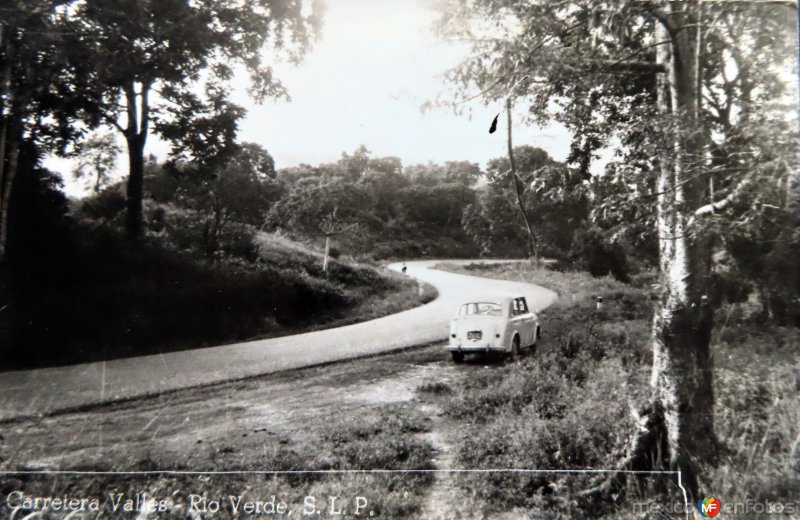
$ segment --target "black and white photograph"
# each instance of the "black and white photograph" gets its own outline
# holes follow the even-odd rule
[[[716,518],[800,520],[800,106],[797,0],[0,0],[0,520],[450,519],[659,520]]]

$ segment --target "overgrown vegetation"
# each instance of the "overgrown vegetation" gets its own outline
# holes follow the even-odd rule
[[[520,363],[503,366],[489,372],[477,372],[466,380],[466,384],[440,396],[447,415],[457,421],[461,434],[458,449],[458,465],[470,468],[509,468],[554,470],[616,467],[625,454],[637,425],[630,411],[639,409],[648,399],[651,355],[647,342],[651,325],[651,306],[648,290],[581,274],[532,269],[527,263],[515,265],[469,266],[454,269],[501,278],[536,282],[560,292],[560,301],[541,313],[546,332],[544,345]],[[714,355],[716,407],[714,411],[720,454],[715,465],[706,469],[704,487],[729,502],[750,500],[789,501],[800,491],[797,481],[800,428],[800,402],[797,395],[799,341],[797,328],[758,325],[758,302],[733,304],[723,310],[728,318],[715,329],[712,345]],[[594,516],[629,518],[636,502],[659,509],[681,500],[680,490],[669,479],[647,478],[638,483],[632,479],[617,503],[597,503],[580,498],[579,493],[591,487],[596,477],[550,473],[496,473],[460,476],[459,486],[472,490],[489,514],[516,508],[528,514],[559,518]],[[592,295],[604,294],[604,308],[597,312]]]
[[[153,200],[148,203],[149,237],[134,244],[124,238],[121,226],[121,204],[115,204],[116,187],[68,207],[68,202],[58,190],[59,182],[55,176],[41,170],[37,176],[21,177],[16,190],[21,191],[10,211],[18,223],[11,236],[7,270],[15,276],[5,278],[5,304],[0,315],[0,328],[3,332],[3,367],[30,367],[149,354],[290,333],[370,319],[430,301],[436,294],[409,279],[372,266],[344,261],[333,261],[327,273],[323,273],[320,253],[299,243],[258,231],[246,222],[228,221],[209,248],[208,230],[196,208],[163,204]]]

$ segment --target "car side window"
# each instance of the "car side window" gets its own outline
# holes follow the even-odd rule
[[[529,313],[529,309],[525,298],[520,298],[519,300],[522,313],[525,314]]]

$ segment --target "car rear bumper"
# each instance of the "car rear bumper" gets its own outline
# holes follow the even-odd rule
[[[465,343],[459,344],[455,343],[451,343],[446,346],[446,350],[452,352],[463,352],[467,353],[474,352],[508,352],[508,349],[501,345],[482,343],[473,343]]]

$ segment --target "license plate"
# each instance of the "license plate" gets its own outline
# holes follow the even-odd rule
[[[467,339],[470,340],[480,340],[482,337],[482,331],[469,331],[467,334]]]

